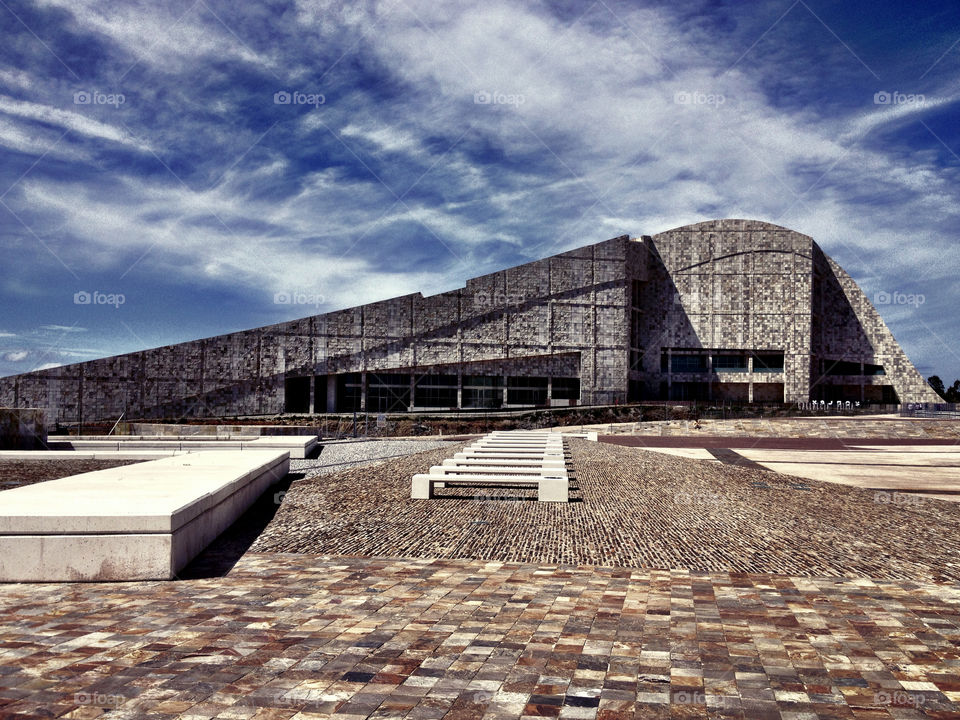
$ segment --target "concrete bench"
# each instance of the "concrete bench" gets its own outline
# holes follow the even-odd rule
[[[47,443],[51,450],[106,451],[167,450],[194,451],[239,450],[265,450],[288,451],[291,458],[301,459],[307,457],[318,444],[318,436],[263,436],[246,440],[198,439],[126,439],[121,436],[108,440],[83,440],[65,439]]]
[[[520,467],[531,467],[553,469],[562,469],[566,466],[563,458],[551,459],[507,459],[485,458],[456,458],[447,459],[442,462],[442,466],[473,467],[481,468],[486,467],[497,467],[507,464]]]
[[[411,499],[429,499],[433,497],[434,486],[459,485],[511,485],[536,486],[538,491],[538,502],[568,502],[568,478],[558,476],[488,475],[458,475],[454,477],[443,475],[418,474],[413,476],[411,490]]]
[[[566,477],[566,470],[554,468],[548,470],[541,467],[522,467],[506,464],[497,466],[477,467],[473,466],[465,467],[445,465],[432,466],[428,473],[432,475],[456,475],[460,474],[479,475],[538,475],[561,476]]]
[[[270,486],[288,473],[289,452],[272,450],[252,450],[196,453],[77,475],[0,492],[0,582],[31,582],[170,579],[232,523]]]

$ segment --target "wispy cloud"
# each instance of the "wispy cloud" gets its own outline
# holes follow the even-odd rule
[[[917,10],[892,6],[873,29],[843,11],[768,1],[751,5],[570,3],[561,6],[500,0],[473,7],[447,0],[388,0],[347,4],[304,0],[289,8],[230,4],[217,0],[111,4],[46,0],[20,15],[44,43],[20,27],[6,39],[13,52],[0,59],[0,181],[2,244],[19,262],[0,271],[0,300],[17,309],[16,333],[78,321],[106,354],[268,323],[419,290],[430,293],[459,286],[468,277],[624,233],[651,233],[712,217],[754,217],[790,226],[813,236],[872,292],[908,284],[927,293],[927,304],[890,324],[917,362],[935,365],[946,357],[934,337],[955,337],[952,254],[960,215],[960,125],[956,124],[958,56],[943,52],[960,32],[960,9],[943,9],[935,25],[897,16]],[[74,104],[74,91],[124,92],[123,107]],[[123,307],[76,305],[72,295],[81,291],[125,294]],[[295,290],[323,295],[320,308],[275,304],[275,294]],[[922,104],[874,96],[885,89],[926,95]],[[280,93],[323,94],[324,103],[310,104]],[[916,39],[900,32],[911,21]]]

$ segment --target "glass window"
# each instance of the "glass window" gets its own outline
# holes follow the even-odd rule
[[[753,372],[783,372],[784,366],[784,356],[781,352],[780,354],[755,354],[753,357]]]
[[[545,405],[547,401],[548,378],[544,377],[507,377],[508,396],[507,400],[508,404],[531,405]]]
[[[714,355],[712,360],[714,372],[746,372],[748,368],[747,357],[742,355],[733,355],[725,354],[723,355]]]
[[[674,373],[697,373],[706,371],[706,357],[702,355],[681,355],[673,354],[671,360],[671,371]]]
[[[580,378],[553,378],[552,383],[552,399],[579,399],[580,395]]]

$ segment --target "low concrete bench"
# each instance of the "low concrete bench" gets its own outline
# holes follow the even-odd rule
[[[125,439],[121,435],[112,439],[94,440],[83,440],[65,439],[48,442],[50,450],[111,451],[163,450],[196,451],[237,450],[266,450],[288,451],[291,458],[301,459],[307,457],[319,442],[317,436],[263,436],[246,440],[198,439]]]
[[[433,497],[433,490],[435,485],[445,486],[450,485],[513,485],[536,486],[538,491],[538,500],[542,502],[568,502],[568,480],[566,476],[560,476],[486,475],[460,475],[454,476],[444,475],[418,474],[412,478],[411,499],[429,499]]]
[[[442,466],[473,467],[481,468],[486,467],[498,467],[508,464],[512,466],[554,469],[565,469],[565,462],[563,458],[551,459],[512,459],[508,460],[489,458],[456,458],[447,459],[442,462]]]
[[[250,450],[194,453],[33,484],[0,492],[0,582],[36,582],[170,579],[232,523],[270,486],[287,474],[290,465],[288,451]]]
[[[478,475],[545,475],[566,477],[566,470],[556,468],[546,469],[542,467],[520,467],[508,464],[497,466],[478,467],[472,466],[467,467],[443,465],[431,467],[429,471],[430,475],[457,475],[461,474]]]

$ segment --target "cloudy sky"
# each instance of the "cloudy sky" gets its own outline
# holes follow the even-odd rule
[[[877,308],[923,374],[960,378],[957,245],[960,240],[960,122],[960,7],[957,3],[805,0],[655,2],[386,0],[375,2],[176,0],[160,3],[81,0],[1,0],[0,22],[0,374],[10,374],[258,326],[410,292],[431,293],[458,287],[469,277],[622,234],[652,234],[683,224],[720,217],[749,217],[781,224],[811,235],[853,275],[870,297],[891,299]]]

